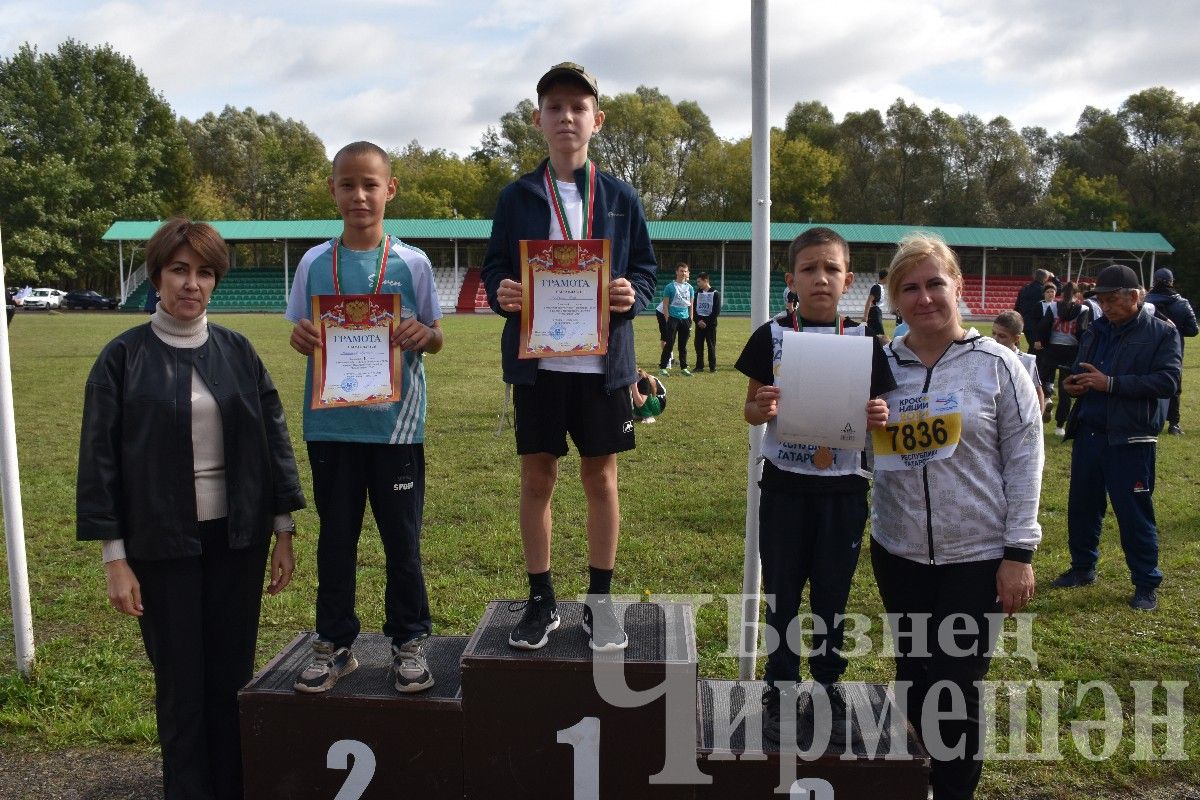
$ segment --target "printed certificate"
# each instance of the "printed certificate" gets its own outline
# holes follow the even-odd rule
[[[394,402],[400,399],[402,385],[401,362],[390,343],[392,331],[401,318],[401,296],[397,294],[373,294],[369,295],[316,295],[312,297],[312,317],[320,332],[321,343],[314,352],[311,406],[313,410]]]
[[[609,317],[610,241],[584,238],[580,240],[524,240],[520,241],[523,296],[520,334],[519,357],[523,359],[591,355],[603,355],[607,352]]]
[[[780,370],[774,381],[781,389],[777,420],[777,435],[780,441],[854,450],[864,448],[866,441],[866,406],[869,399],[872,367],[873,336],[837,336],[824,334],[786,331],[783,336]]]

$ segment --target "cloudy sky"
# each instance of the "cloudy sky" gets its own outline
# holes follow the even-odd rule
[[[333,149],[352,139],[368,138],[395,149],[413,140],[466,155],[491,123],[533,93],[537,78],[550,65],[567,59],[582,63],[598,77],[602,93],[612,95],[648,84],[676,100],[697,100],[720,136],[736,139],[750,134],[750,3],[733,0],[487,0],[359,0],[353,4],[327,2],[126,0],[110,2],[0,0],[0,56],[8,57],[25,41],[49,52],[68,36],[90,44],[108,43],[131,58],[179,114],[192,119],[230,104],[303,120]],[[1143,0],[937,0],[929,2],[777,0],[770,4],[771,120],[780,125],[795,101],[815,99],[825,103],[839,120],[847,112],[886,107],[898,97],[955,114],[1005,115],[1018,126],[1039,125],[1053,131],[1071,131],[1085,104],[1114,109],[1131,93],[1157,84],[1172,88],[1190,102],[1200,101],[1200,60],[1193,40],[1200,10],[1195,0]]]

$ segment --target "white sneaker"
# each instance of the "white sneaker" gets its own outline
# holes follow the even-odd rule
[[[642,424],[651,424],[656,422],[656,418],[652,417],[648,417],[641,420]]]
[[[1065,429],[1062,427],[1056,427],[1055,431],[1055,435],[1061,438],[1065,436]]]

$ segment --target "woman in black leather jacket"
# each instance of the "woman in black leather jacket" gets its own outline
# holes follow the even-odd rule
[[[267,593],[274,594],[289,584],[294,566],[291,511],[305,506],[293,452],[278,394],[266,370],[246,337],[207,321],[206,308],[212,292],[229,267],[227,246],[208,224],[173,218],[164,223],[146,245],[147,272],[162,299],[148,322],[123,333],[103,348],[86,382],[77,487],[77,539],[102,541],[109,601],[117,610],[137,618],[156,681],[156,713],[163,758],[164,791],[166,798],[242,798],[237,690],[251,678],[268,549],[275,531]]]

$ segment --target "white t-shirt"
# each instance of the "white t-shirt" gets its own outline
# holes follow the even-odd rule
[[[543,358],[538,361],[539,369],[551,371],[596,374],[604,374],[605,370],[602,356],[573,356],[569,357]],[[582,235],[584,225],[582,196],[574,182],[557,180],[556,183],[562,202],[564,216],[573,234],[578,237]],[[550,240],[563,240],[564,237],[551,203],[548,208],[550,219]]]

